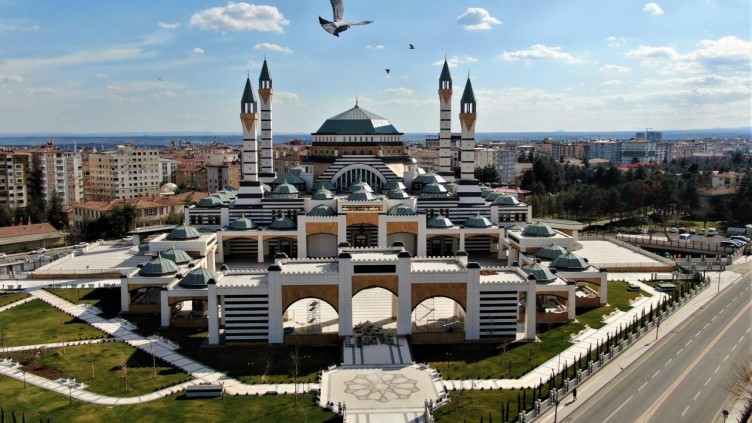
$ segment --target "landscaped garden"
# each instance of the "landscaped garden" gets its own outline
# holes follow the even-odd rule
[[[105,333],[39,300],[33,300],[0,313],[0,330],[2,343],[4,347],[50,343],[68,341],[102,338],[107,337]]]
[[[3,307],[23,299],[29,297],[29,294],[25,292],[16,292],[12,293],[0,293],[0,307]]]
[[[102,317],[107,319],[115,317],[120,311],[120,288],[77,288],[64,288],[46,289],[51,293],[60,297],[74,304],[82,304],[84,303],[94,305],[102,311]]]

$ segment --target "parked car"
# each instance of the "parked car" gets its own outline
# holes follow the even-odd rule
[[[687,242],[691,241],[691,234],[687,233],[681,233],[678,238],[678,241],[681,242]]]
[[[669,232],[672,233],[678,233],[678,229],[674,227],[673,227],[671,228],[670,228]]]
[[[704,236],[706,231],[704,230],[706,229],[701,229],[698,231],[698,235],[702,235]]]
[[[662,284],[658,284],[655,288],[657,291],[664,292],[671,292],[676,290],[676,285],[672,283],[660,283]]]
[[[78,248],[85,248],[89,246],[89,243],[85,242],[80,242],[76,244],[75,243],[74,248],[80,249]]]
[[[733,241],[727,241],[723,240],[725,241],[720,241],[719,245],[722,247],[727,247],[735,249],[740,247],[739,246],[739,245]]]
[[[740,235],[736,235],[730,237],[731,240],[735,240],[744,242],[745,244],[750,242],[750,238]]]
[[[717,235],[717,233],[716,228],[711,228],[713,227],[709,228],[707,232],[707,236],[712,237]]]
[[[627,289],[629,291],[635,292],[639,292],[640,290],[640,286],[636,284],[632,283],[630,283]]]
[[[736,240],[732,239],[729,241],[733,243],[738,247],[743,247],[747,244],[746,243],[740,240]]]
[[[126,236],[121,239],[121,242],[125,243],[129,243],[133,241],[133,236]]]
[[[46,248],[37,248],[39,249],[32,250],[30,253],[35,255],[40,254],[42,254],[46,252],[47,251]]]
[[[0,259],[5,259],[7,258],[7,254],[5,253],[0,253]]]
[[[693,235],[696,234],[696,230],[695,229],[691,229],[690,228],[689,233]]]

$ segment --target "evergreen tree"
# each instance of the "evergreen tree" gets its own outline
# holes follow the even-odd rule
[[[56,191],[53,191],[48,202],[47,207],[47,221],[54,226],[57,230],[63,229],[64,226],[62,208],[63,205],[59,195]]]
[[[13,221],[12,216],[9,212],[5,207],[0,207],[0,227],[3,227],[12,225]]]
[[[752,169],[748,168],[745,173],[740,182],[735,195],[732,207],[733,207],[733,216],[736,223],[741,226],[752,223]]]

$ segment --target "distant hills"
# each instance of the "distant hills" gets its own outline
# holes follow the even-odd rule
[[[197,145],[203,145],[215,142],[233,144],[242,144],[241,133],[183,132],[165,133],[143,132],[133,132],[129,133],[97,133],[83,134],[61,133],[0,133],[0,145],[32,146],[45,144],[52,137],[56,146],[77,144],[83,146],[111,146],[128,143],[141,146],[158,146],[169,145],[172,140],[182,140]],[[593,139],[630,139],[638,130],[632,131],[572,131],[492,132],[478,132],[475,139],[479,142],[493,140],[522,143],[551,138],[561,141],[571,141]],[[724,138],[752,138],[752,127],[742,127],[738,128],[718,128],[683,130],[663,130],[663,137],[666,141],[715,137]],[[297,139],[310,142],[312,136],[308,133],[274,133],[275,143],[282,143]],[[407,133],[403,135],[406,142],[422,142],[428,135],[436,137],[437,133]]]

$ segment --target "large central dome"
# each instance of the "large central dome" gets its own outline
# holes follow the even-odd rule
[[[356,103],[356,106],[340,114],[326,120],[324,123],[314,135],[386,135],[390,134],[397,135],[402,135],[387,119],[361,108]]]

